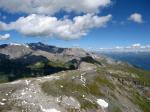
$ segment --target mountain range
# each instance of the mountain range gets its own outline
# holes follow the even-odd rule
[[[98,52],[96,53],[102,55],[102,54],[110,57],[117,60],[120,60],[124,62],[128,62],[128,63],[132,64],[132,65],[142,69],[149,70],[150,70],[150,52]]]
[[[61,48],[44,44],[39,42],[39,43],[22,44],[18,44],[14,43],[0,45],[0,108],[0,112],[150,112],[150,72],[120,61],[117,61],[109,57],[101,55],[96,55],[95,53],[89,52],[79,48]]]

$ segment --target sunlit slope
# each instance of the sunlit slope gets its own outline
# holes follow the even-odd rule
[[[17,112],[26,110],[30,112],[35,112],[38,110],[41,112],[49,112],[53,109],[57,112],[94,112],[127,112],[125,111],[134,112],[150,112],[150,106],[149,108],[150,102],[150,72],[135,68],[130,65],[119,62],[115,62],[107,58],[100,58],[95,60],[100,63],[81,62],[78,69],[76,70],[63,71],[58,73],[53,74],[49,76],[29,79],[20,80],[15,82],[0,85],[0,90],[2,94],[0,96],[0,110],[3,112],[12,110]]]

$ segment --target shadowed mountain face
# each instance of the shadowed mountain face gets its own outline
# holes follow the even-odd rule
[[[32,43],[28,44],[32,50],[40,50],[52,53],[62,53],[64,50],[64,48],[60,48],[53,46],[46,45],[40,42],[38,43]]]
[[[81,49],[71,48],[60,48],[53,46],[45,45],[41,43],[34,43],[26,45],[13,44],[7,45],[1,45],[0,48],[0,112],[150,112],[149,104],[150,106],[150,72],[143,70],[122,62],[114,60],[110,58],[100,55],[98,56],[93,53],[87,52]]]
[[[12,81],[20,78],[30,77],[34,77],[34,74],[38,73],[37,74],[41,72],[42,71],[38,70],[40,71],[32,70],[29,66],[38,62],[44,62],[42,63],[46,62],[44,63],[48,62],[48,59],[42,56],[36,56],[30,55],[21,57],[17,59],[9,59],[9,56],[3,55],[5,54],[0,54],[0,74],[3,74],[4,78],[5,76],[8,81]]]

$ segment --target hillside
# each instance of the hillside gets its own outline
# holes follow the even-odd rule
[[[114,61],[113,59],[102,56],[98,56],[92,53],[87,52],[81,49],[73,48],[60,48],[39,43],[34,43],[26,45],[0,45],[0,74],[1,78],[0,91],[0,112],[150,112],[150,72],[137,68],[125,63],[118,61]]]

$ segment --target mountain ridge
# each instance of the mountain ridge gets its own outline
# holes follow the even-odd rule
[[[150,106],[150,72],[137,68],[126,63],[120,61],[116,61],[110,58],[100,55],[99,56],[93,53],[85,51],[81,49],[73,48],[60,48],[49,46],[41,44],[35,44],[29,45],[29,47],[17,45],[3,45],[0,48],[0,78],[1,82],[0,87],[0,112],[64,112],[128,112],[146,112],[150,111],[149,104]],[[30,49],[31,45],[34,48]]]

